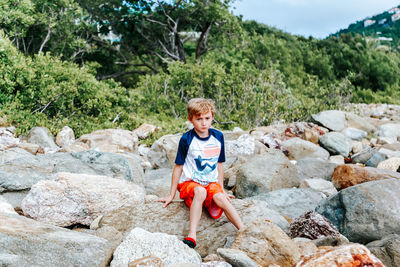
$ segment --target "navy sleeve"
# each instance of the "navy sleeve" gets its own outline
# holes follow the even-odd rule
[[[220,140],[221,144],[221,150],[220,155],[218,161],[219,162],[224,162],[226,161],[225,156],[225,150],[224,137],[222,132],[218,132],[221,133],[218,136],[218,140]]]
[[[188,152],[188,148],[187,135],[185,133],[180,139],[177,154],[175,161],[175,164],[180,165],[184,165],[186,157]]]

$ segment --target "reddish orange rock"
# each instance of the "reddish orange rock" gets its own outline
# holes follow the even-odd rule
[[[338,190],[342,189],[362,183],[371,181],[391,178],[395,178],[400,179],[400,173],[394,172],[389,170],[379,169],[371,167],[363,167],[358,165],[350,164],[344,164],[336,167],[332,175],[332,181],[334,185]]]
[[[365,246],[358,244],[350,244],[337,247],[322,247],[316,252],[310,255],[302,256],[299,262],[294,266],[299,267],[318,267],[322,266],[337,267],[359,267],[363,266],[374,267],[384,267],[383,263],[370,252]]]

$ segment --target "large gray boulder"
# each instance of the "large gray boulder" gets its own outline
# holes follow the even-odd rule
[[[261,200],[267,202],[269,207],[287,218],[293,219],[300,216],[308,211],[314,210],[319,203],[327,197],[324,194],[310,188],[286,188],[282,189],[263,194],[258,195],[251,198]]]
[[[323,201],[317,206],[316,211],[326,217],[338,228],[339,232],[346,236],[352,242],[366,243],[380,239],[390,234],[400,234],[400,197],[400,180],[394,179],[387,179],[383,180],[369,182],[350,187],[342,190],[336,195]]]
[[[166,135],[162,137],[153,143],[150,150],[147,155],[149,161],[154,168],[171,168],[174,166],[174,162],[176,157],[179,141],[181,137],[181,133],[177,135]]]
[[[124,220],[128,216],[126,212],[132,210],[135,206],[144,202],[145,193],[143,188],[135,184],[124,180],[114,179],[104,176],[79,174],[65,173],[58,173],[55,180],[43,180],[34,185],[27,196],[23,199],[21,207],[25,215],[29,216],[36,220],[59,226],[68,226],[80,224],[89,226],[96,218],[103,216],[112,221]]]
[[[286,157],[280,150],[272,149],[268,149],[265,153],[252,157],[245,163],[240,166],[236,179],[235,195],[241,198],[249,197],[283,188],[299,187],[299,181],[297,169]]]
[[[360,141],[367,136],[367,132],[362,130],[351,127],[350,127],[343,129],[341,133],[345,135],[348,138],[352,140],[355,140]]]
[[[285,141],[282,143],[283,147],[287,149],[289,153],[288,158],[289,156],[289,159],[299,160],[306,157],[319,158],[325,160],[329,159],[329,152],[327,151],[323,148],[311,142],[296,137]]]
[[[0,213],[0,266],[16,266],[20,267],[41,266],[58,266],[62,267],[75,266],[107,266],[112,256],[112,249],[107,240],[91,235],[78,232],[47,224],[44,224],[22,216]]]
[[[178,238],[182,238],[186,237],[189,229],[189,210],[183,201],[175,201],[165,208],[162,207],[162,203],[154,201],[139,205],[131,212],[131,225],[114,224],[114,227],[122,231],[126,231],[135,227],[139,227],[151,232],[160,232],[178,236]],[[225,246],[229,246],[234,239],[236,235],[237,230],[224,214],[218,221],[214,219],[204,210],[198,227],[196,251],[203,257],[210,254],[216,253],[217,249]],[[253,221],[262,218],[268,220],[279,226],[284,231],[288,231],[289,224],[285,218],[277,212],[269,208],[269,206],[265,201],[232,199],[232,204],[238,212],[244,224],[247,225]]]
[[[138,143],[138,139],[137,135],[133,132],[128,130],[120,129],[101,129],[103,130],[98,130],[91,133],[83,135],[76,140],[71,145],[63,147],[63,152],[78,152],[88,150],[94,150],[103,152],[116,153],[135,152],[137,148]]]
[[[299,173],[299,177],[302,179],[313,178],[321,178],[330,181],[335,168],[335,167],[339,165],[328,161],[317,158],[304,158],[297,161],[296,167]]]
[[[164,197],[169,195],[171,186],[172,169],[168,168],[163,168],[159,169],[152,169],[146,170],[145,177],[145,185],[146,193],[151,195],[155,195],[159,197]],[[180,196],[179,195],[179,192],[177,192],[176,197]]]
[[[317,114],[312,114],[312,119],[319,124],[333,131],[339,132],[345,128],[347,124],[345,114],[343,111],[335,110],[329,110],[327,111],[323,111]]]
[[[14,209],[12,205],[2,196],[0,194],[0,213],[4,213],[13,214],[17,215],[17,213]]]
[[[313,178],[311,179],[307,179],[301,180],[300,187],[301,188],[310,188],[322,193],[326,196],[329,197],[336,194],[338,192],[336,188],[334,186],[332,182],[319,178]]]
[[[254,154],[255,152],[255,142],[259,142],[255,140],[254,136],[247,134],[242,134],[238,139],[234,140],[226,140],[225,143],[225,147],[226,155],[229,156],[249,156]]]
[[[365,161],[365,165],[371,167],[376,167],[380,164],[379,163],[387,159],[387,155],[384,154],[379,152],[377,152],[373,154],[371,158],[370,157],[366,163]]]
[[[374,133],[378,136],[387,137],[396,137],[396,138],[400,136],[400,123],[387,123],[389,124],[384,124],[378,127],[377,131]]]
[[[57,133],[56,138],[56,144],[61,147],[63,147],[71,145],[75,140],[75,135],[73,130],[68,126],[64,126],[61,131]]]
[[[400,266],[400,235],[396,234],[392,234],[394,235],[389,235],[385,237],[381,240],[374,241],[366,245],[370,251],[384,263],[386,267],[396,267]]]
[[[326,134],[319,139],[320,145],[334,155],[343,155],[341,156],[347,157],[352,149],[352,144],[351,140],[341,133],[335,132],[331,132]]]
[[[217,250],[218,254],[234,267],[258,267],[259,265],[250,258],[248,257],[246,253],[242,251],[237,249],[223,248],[218,248]]]
[[[19,138],[15,138],[13,133],[2,127],[1,129],[0,127],[0,150],[7,149],[14,146],[18,145],[20,142]]]
[[[348,127],[352,127],[355,128],[368,132],[368,133],[373,132],[376,130],[376,127],[370,123],[364,118],[349,112],[346,112],[345,115],[347,122]]]
[[[110,265],[112,267],[128,266],[129,263],[137,259],[152,255],[161,259],[163,266],[169,266],[177,264],[181,264],[183,267],[191,264],[201,265],[201,257],[195,250],[190,248],[175,236],[162,233],[152,233],[140,228],[135,228],[129,232],[122,243],[118,246],[113,255],[113,259]]]
[[[294,241],[284,232],[278,227],[272,223],[261,218],[254,221],[239,231],[231,247],[229,248],[241,250],[246,253],[254,261],[261,266],[267,266],[276,265],[284,267],[293,266],[300,258],[300,250]]]
[[[370,147],[366,147],[366,148],[355,154],[351,156],[352,163],[359,163],[364,164],[377,152],[374,148]]]
[[[103,152],[88,150],[89,151],[75,152],[71,153],[71,157],[78,159],[81,164],[79,165],[84,165],[87,169],[91,169],[95,171],[90,172],[88,171],[82,172],[78,166],[74,168],[70,164],[66,166],[61,162],[59,163],[57,168],[56,168],[58,172],[65,172],[82,173],[102,175],[109,176],[116,178],[123,179],[135,183],[139,184],[143,184],[144,177],[144,173],[139,162],[133,169],[129,159],[135,156],[131,154],[129,157],[119,154]],[[136,160],[134,157],[132,160],[140,161],[140,157],[136,156]]]
[[[37,144],[46,149],[46,150],[55,151],[59,149],[54,140],[54,136],[50,133],[48,129],[44,127],[33,127],[30,131],[27,136],[22,139],[25,140],[29,143]]]
[[[39,154],[35,156],[25,151],[19,155],[15,153],[8,155],[9,160],[0,164],[0,191],[18,191],[30,189],[32,185],[41,180],[47,180],[54,179],[55,173],[60,172],[80,173],[98,175],[103,175],[135,182],[136,183],[143,183],[143,172],[137,172],[134,174],[127,159],[123,156],[118,154],[93,151],[86,151],[74,153]]]

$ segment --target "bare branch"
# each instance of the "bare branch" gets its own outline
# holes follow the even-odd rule
[[[113,120],[112,123],[115,123],[118,119],[119,121],[119,115],[123,112],[119,112]]]
[[[163,62],[168,63],[173,63],[174,61],[169,60],[161,56],[159,53],[155,52],[154,53],[155,55],[160,58]]]
[[[159,43],[162,47],[165,53],[172,58],[176,60],[180,60],[181,59],[177,56],[173,54],[169,51],[168,50],[163,43],[159,40]]]
[[[168,25],[159,21],[158,21],[148,18],[145,19],[150,22],[156,23],[163,26],[168,27]]]
[[[123,72],[119,72],[109,75],[97,76],[98,81],[99,80],[103,80],[106,79],[115,78],[129,74],[146,74],[146,72],[144,71],[121,71]]]
[[[46,36],[41,45],[39,49],[38,55],[40,56],[45,45],[49,40],[50,39],[51,29],[52,17],[50,17],[50,19],[48,27],[48,31]]]

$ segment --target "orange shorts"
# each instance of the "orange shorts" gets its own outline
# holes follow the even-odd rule
[[[207,195],[203,205],[208,211],[213,218],[216,219],[220,218],[223,212],[223,210],[218,206],[217,206],[213,200],[213,196],[218,193],[222,193],[224,192],[219,183],[214,182],[209,184],[206,186],[201,185],[193,181],[187,181],[178,185],[178,190],[180,193],[180,198],[184,200],[187,206],[190,208],[193,200],[194,194],[194,187],[200,186],[206,189]]]

